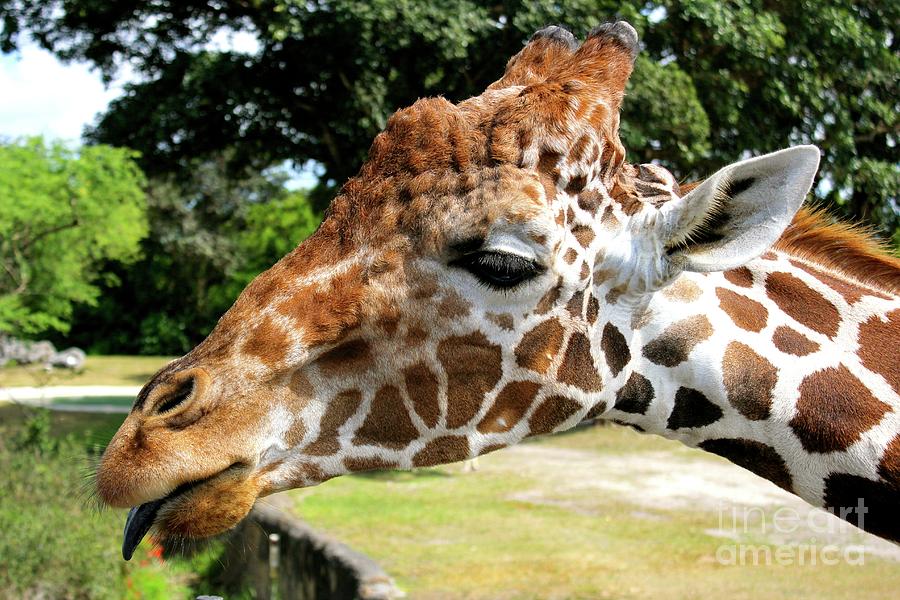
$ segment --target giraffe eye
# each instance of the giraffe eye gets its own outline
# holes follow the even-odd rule
[[[544,269],[537,262],[512,253],[488,251],[481,251],[468,254],[452,262],[451,265],[460,267],[468,271],[484,284],[499,289],[510,289],[540,274]]]

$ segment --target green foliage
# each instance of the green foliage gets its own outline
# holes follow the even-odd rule
[[[248,207],[244,226],[234,239],[236,247],[242,259],[242,264],[225,283],[210,290],[212,300],[227,309],[241,291],[262,271],[266,269],[292,250],[304,239],[313,233],[321,220],[321,215],[313,209],[304,192],[287,193],[281,198],[262,204],[254,204]]]
[[[55,451],[59,448],[58,441],[50,435],[51,424],[49,411],[45,409],[37,409],[26,419],[22,428],[13,438],[13,444],[16,449],[35,452],[39,455],[48,455]]]
[[[36,597],[85,599],[126,598],[161,599],[187,595],[187,589],[158,564],[149,562],[126,564],[121,561],[118,543],[122,521],[120,513],[98,513],[91,508],[86,486],[91,482],[84,477],[89,463],[96,460],[97,448],[88,442],[89,434],[81,433],[58,438],[51,434],[49,411],[39,410],[26,415],[19,429],[9,427],[4,415],[4,427],[0,428],[0,470],[4,475],[4,484],[0,490],[0,583],[0,598]]]
[[[147,234],[143,188],[144,178],[135,162],[134,152],[100,145],[74,150],[60,143],[47,144],[39,138],[0,144],[0,331],[28,334],[47,329],[67,331],[74,303],[97,303],[99,267],[104,261],[132,262],[138,257],[140,239]]]
[[[816,143],[824,152],[818,195],[828,203],[834,203],[847,217],[876,223],[889,236],[900,227],[897,202],[900,197],[900,138],[900,89],[898,75],[900,68],[897,33],[900,28],[900,4],[863,0],[808,0],[776,3],[753,0],[688,0],[660,2],[666,16],[646,29],[645,39],[650,55],[672,61],[689,74],[710,124],[709,152],[694,161],[681,161],[672,156],[666,161],[681,166],[684,175],[701,176],[747,151],[759,153],[802,142]]]
[[[77,413],[59,413],[7,405],[0,408],[0,467],[4,480],[0,496],[0,599],[37,598],[156,600],[192,598],[215,589],[207,574],[215,571],[222,545],[215,543],[189,557],[171,556],[162,561],[155,555],[153,546],[145,540],[130,563],[124,563],[119,553],[124,515],[123,511],[99,511],[90,497],[92,481],[87,475],[91,464],[96,464],[100,450],[121,422],[121,414],[113,423],[112,416]],[[99,435],[90,432],[99,427]]]
[[[162,177],[151,179],[147,190],[150,233],[143,243],[143,259],[131,266],[109,264],[109,270],[122,285],[105,287],[98,305],[81,307],[66,340],[99,353],[177,354],[186,352],[205,336],[253,277],[273,264],[312,232],[321,218],[311,208],[302,192],[288,192],[284,186],[286,176],[283,170],[256,171],[247,168],[238,173],[228,172],[226,157],[194,162],[188,178]]]

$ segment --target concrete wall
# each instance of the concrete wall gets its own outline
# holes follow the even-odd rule
[[[258,505],[235,531],[227,552],[223,557],[230,583],[247,585],[254,590],[257,598],[271,600],[327,600],[359,599],[366,600],[391,600],[403,596],[391,579],[374,561],[326,535],[315,531],[302,521],[270,506]],[[270,590],[269,534],[277,533],[280,537],[277,576],[277,589],[274,595]]]

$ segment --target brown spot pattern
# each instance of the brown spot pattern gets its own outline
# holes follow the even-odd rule
[[[792,328],[785,326],[780,326],[773,332],[773,343],[779,351],[797,356],[804,356],[816,351],[819,349],[819,344],[810,340]]]
[[[667,429],[674,430],[685,428],[693,428],[705,426],[718,421],[723,415],[721,408],[713,403],[701,392],[695,389],[680,386],[676,393],[674,407],[667,421]]]
[[[752,287],[753,283],[753,277],[752,273],[748,267],[744,266],[739,268],[723,272],[725,279],[734,285],[741,287]]]
[[[769,417],[773,398],[773,391],[778,379],[778,370],[771,363],[745,344],[738,342],[731,342],[727,347],[722,360],[723,380],[729,402],[743,415],[750,420],[762,420]]]
[[[287,353],[290,339],[281,327],[277,326],[271,318],[266,316],[260,324],[253,328],[243,345],[241,352],[256,357],[267,366],[272,366],[283,360]]]
[[[427,443],[426,446],[416,453],[413,459],[413,464],[418,467],[444,464],[461,460],[467,458],[469,454],[469,445],[466,437],[458,436],[442,436],[434,439]]]
[[[838,368],[827,368],[807,376],[800,385],[800,395],[796,408],[796,413],[789,424],[806,451],[822,453],[845,450],[859,439],[862,434],[875,426],[890,409],[887,405],[875,398],[868,389],[841,364]]]
[[[470,310],[469,303],[464,300],[461,295],[454,291],[450,291],[441,301],[439,307],[439,311],[442,316],[448,318],[457,318],[468,315]]]
[[[406,343],[411,346],[417,346],[424,342],[428,336],[427,330],[417,325],[412,325],[407,328],[407,332],[405,338]]]
[[[373,359],[369,344],[364,340],[358,339],[344,343],[321,355],[316,362],[324,374],[330,377],[334,377],[349,373],[361,373],[373,366]]]
[[[534,400],[540,388],[538,384],[526,381],[508,383],[501,391],[493,404],[477,427],[478,431],[482,433],[502,433],[510,430],[522,419]]]
[[[723,457],[735,464],[756,474],[774,483],[787,491],[792,491],[792,478],[784,460],[773,447],[750,439],[713,439],[700,442],[699,447],[707,451]]]
[[[365,287],[361,282],[363,271],[361,266],[354,266],[343,273],[334,277],[325,287],[311,286],[300,290],[275,307],[279,312],[294,319],[303,329],[303,343],[310,347],[338,341],[360,325],[362,296]]]
[[[581,405],[572,399],[561,396],[551,396],[544,399],[534,412],[529,420],[529,425],[532,435],[544,434],[549,433],[581,409]]]
[[[562,287],[562,283],[560,281],[556,286],[548,291],[541,299],[538,303],[535,310],[535,314],[543,314],[549,311],[556,303],[559,299]]]
[[[580,225],[572,228],[572,233],[582,248],[588,248],[588,247],[595,236],[593,230],[589,227],[584,225]]]
[[[724,288],[716,288],[716,293],[721,308],[737,326],[748,331],[759,332],[766,326],[768,312],[763,305],[743,295]]]
[[[696,301],[700,298],[702,291],[698,285],[685,277],[681,277],[673,283],[662,290],[663,295],[669,299],[687,303]]]
[[[502,329],[509,331],[514,330],[514,320],[511,314],[505,313],[492,313],[491,312],[487,313],[487,319]]]
[[[588,392],[599,391],[602,387],[602,382],[596,370],[594,359],[591,354],[590,341],[582,332],[576,331],[570,337],[563,361],[558,370],[557,377],[558,381],[572,385]]]
[[[438,396],[439,388],[439,382],[436,376],[428,366],[423,363],[418,363],[407,368],[403,371],[407,392],[417,414],[429,428],[434,428],[437,424],[440,413]]]
[[[634,371],[630,376],[626,383],[617,393],[614,408],[621,411],[634,414],[644,414],[655,396],[654,389],[650,381],[645,377]]]
[[[295,417],[291,425],[285,435],[285,443],[289,448],[293,448],[303,440],[307,430],[305,424],[301,418]]]
[[[599,310],[599,303],[596,297],[590,294],[588,298],[587,308],[586,313],[586,317],[589,324],[593,325],[596,321],[598,316]]]
[[[607,405],[605,401],[601,401],[596,404],[590,408],[584,417],[584,420],[590,420],[596,418],[601,415],[607,411]]]
[[[516,361],[519,366],[544,374],[548,371],[554,357],[560,350],[564,334],[564,329],[556,318],[541,322],[524,335],[515,350]]]
[[[695,346],[712,335],[713,329],[707,317],[700,315],[686,318],[669,326],[656,338],[644,346],[642,353],[647,359],[656,364],[673,367],[685,361]]]
[[[617,376],[628,363],[631,357],[627,342],[623,334],[611,323],[607,323],[604,327],[601,340],[601,348],[605,355],[607,364],[611,371],[613,376]]]
[[[469,422],[479,410],[484,397],[497,383],[501,377],[501,363],[502,355],[500,346],[490,343],[481,331],[464,336],[454,336],[440,342],[437,351],[438,358],[446,374],[448,383],[447,396],[448,405],[447,426],[451,428],[459,427]]]
[[[572,178],[567,184],[565,188],[565,192],[569,194],[577,194],[582,191],[585,186],[587,179],[585,175],[580,175]]]
[[[397,468],[397,463],[378,457],[347,457],[343,462],[346,469],[351,472],[361,472],[377,470],[387,470]]]
[[[626,292],[628,288],[625,284],[620,284],[608,290],[604,298],[606,303],[611,304],[616,304],[619,298]]]
[[[769,275],[766,281],[766,293],[778,306],[785,313],[799,323],[822,334],[833,337],[837,334],[840,322],[840,316],[836,307],[820,294],[812,289],[799,279],[787,273],[776,272]]]
[[[831,274],[795,260],[789,260],[792,265],[808,273],[840,294],[848,304],[852,304],[864,296],[868,292],[865,288],[849,281],[839,279]]]
[[[866,368],[884,377],[892,387],[894,391],[900,394],[900,360],[896,354],[896,350],[900,341],[900,309],[892,311],[886,315],[888,321],[882,322],[876,315],[860,325],[859,332],[859,343],[860,347],[858,353],[863,364]]]
[[[360,392],[355,390],[339,393],[328,405],[321,421],[317,439],[304,449],[304,453],[311,455],[322,456],[336,453],[339,449],[338,436],[338,429],[349,419],[353,416],[359,407],[362,399]]]
[[[577,202],[579,207],[589,213],[594,213],[599,206],[602,200],[602,196],[596,190],[584,190],[578,195]]]
[[[574,294],[567,304],[566,309],[573,317],[578,318],[582,317],[584,302],[584,291],[579,291]]]
[[[376,393],[363,425],[357,431],[353,441],[354,445],[374,444],[396,449],[403,449],[420,435],[413,424],[401,397],[399,390],[394,386],[384,386]]]

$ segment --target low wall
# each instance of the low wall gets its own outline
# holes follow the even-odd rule
[[[223,557],[230,578],[254,590],[257,598],[273,600],[276,595],[279,600],[337,600],[350,599],[373,600],[391,600],[403,596],[392,580],[374,561],[332,538],[314,530],[302,521],[270,506],[258,505],[235,531],[227,552]],[[271,592],[269,534],[279,535],[279,551],[275,595]]]

